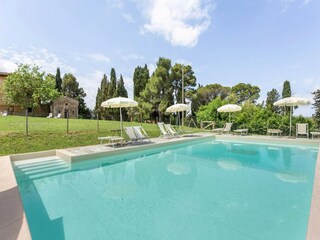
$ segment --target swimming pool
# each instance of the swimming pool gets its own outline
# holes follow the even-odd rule
[[[305,239],[308,221],[315,166],[318,149],[313,147],[303,147],[255,144],[226,141],[209,140],[175,145],[85,161],[69,164],[56,157],[50,157],[39,160],[18,161],[13,163],[25,210],[33,239],[222,239]]]

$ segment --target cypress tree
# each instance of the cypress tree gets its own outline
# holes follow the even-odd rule
[[[282,99],[283,98],[291,97],[291,89],[290,82],[287,80],[286,80],[283,85],[282,95]],[[285,109],[284,114],[285,114],[289,115],[291,107],[284,107],[284,111]]]
[[[60,93],[62,89],[62,80],[59,66],[57,69],[55,83],[56,81],[55,87],[58,91]]]
[[[133,79],[134,87],[133,85],[134,93],[134,97],[135,99],[139,97],[140,97],[141,92],[143,91],[150,77],[149,72],[149,70],[146,63],[145,66],[143,68],[139,66],[135,68]]]
[[[315,109],[315,114],[313,116],[318,126],[319,129],[320,127],[320,89],[317,90],[311,93],[314,94],[314,98],[313,98],[315,102],[315,103],[312,104],[314,109]]]
[[[108,98],[118,97],[117,94],[116,90],[117,88],[117,83],[116,72],[114,68],[111,69],[110,79],[110,83],[108,89]]]
[[[96,99],[95,112],[98,113],[99,113],[99,118],[104,119],[108,118],[107,117],[107,113],[106,109],[101,107],[101,103],[109,98],[108,95],[108,80],[106,74],[104,74],[102,79],[101,82],[100,87],[97,92]]]
[[[124,85],[124,81],[122,75],[120,75],[120,78],[117,85],[117,90],[116,92],[117,96],[126,97],[128,97],[128,93]]]

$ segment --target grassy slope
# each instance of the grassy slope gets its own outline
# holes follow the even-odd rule
[[[0,117],[0,155],[7,155],[11,154],[63,148],[99,144],[98,136],[106,136],[111,135],[111,129],[120,129],[119,122],[117,121],[109,121],[99,120],[99,133],[97,129],[97,121],[95,120],[69,119],[69,134],[66,134],[66,119],[53,119],[29,117],[29,136],[25,137],[25,117],[17,116],[8,116],[6,117]],[[155,137],[159,136],[159,130],[156,124],[148,124],[142,123],[142,125],[150,137]],[[140,125],[140,123],[134,122],[124,122],[124,126]]]

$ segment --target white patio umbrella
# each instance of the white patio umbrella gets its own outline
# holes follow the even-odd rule
[[[167,114],[168,113],[183,112],[189,110],[190,110],[190,106],[187,104],[175,104],[171,106],[166,109]]]
[[[234,104],[226,104],[228,105],[224,105],[218,108],[217,111],[220,112],[228,112],[229,114],[229,123],[230,121],[230,113],[233,112],[241,111],[242,109],[242,107]]]
[[[272,105],[279,106],[286,106],[290,107],[290,137],[291,135],[292,115],[292,110],[294,106],[307,105],[309,104],[309,101],[306,99],[299,97],[289,97],[281,99],[277,101]]]
[[[136,107],[138,104],[139,103],[131,99],[123,97],[115,97],[117,98],[112,98],[107,100],[103,102],[102,102],[101,106],[107,108],[120,108],[120,125],[121,137],[122,135],[122,128],[123,130],[122,121],[122,117],[121,108],[134,107]]]

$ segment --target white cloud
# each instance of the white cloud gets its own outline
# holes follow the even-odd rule
[[[95,61],[99,62],[103,62],[108,63],[110,62],[110,59],[106,56],[102,54],[96,53],[91,53],[87,55],[87,56]]]
[[[304,6],[310,3],[312,1],[310,0],[281,0],[281,2],[283,6],[282,10],[280,11],[283,12],[283,13],[287,11],[290,5],[296,3],[301,5]]]
[[[111,7],[112,8],[123,8],[124,4],[123,0],[106,0],[107,5]]]
[[[34,64],[38,66],[43,70],[48,73],[55,73],[58,66],[64,71],[73,73],[77,72],[75,68],[65,64],[59,60],[59,58],[53,53],[43,48],[40,49],[34,48],[29,49],[31,50],[19,52],[14,50],[0,49],[1,58],[0,63],[0,71],[4,71],[11,72],[16,69],[18,64]]]
[[[175,46],[193,47],[197,44],[200,34],[207,30],[210,24],[209,10],[211,6],[207,1],[199,0],[151,0],[148,9],[144,11],[146,14],[148,21],[143,27],[143,32],[149,32],[163,36],[168,41]]]
[[[129,23],[135,23],[135,20],[130,14],[124,13],[123,12],[122,17]]]
[[[129,54],[131,55],[122,56],[122,59],[126,61],[133,60],[143,60],[145,59],[144,56],[143,56],[136,54]]]

